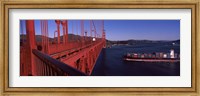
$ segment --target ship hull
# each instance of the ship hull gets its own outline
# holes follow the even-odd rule
[[[149,59],[143,58],[145,59],[137,58],[124,58],[125,61],[130,61],[143,62],[180,62],[180,60],[178,59],[170,59],[172,58],[168,59]]]

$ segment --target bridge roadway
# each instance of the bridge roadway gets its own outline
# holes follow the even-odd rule
[[[82,47],[74,48],[64,51],[53,54],[50,56],[60,61],[65,63],[66,64],[71,66],[72,67],[76,68],[81,71],[88,74],[89,75],[90,75],[96,62],[96,60],[97,60],[102,48],[103,48],[105,42],[103,40],[99,39],[100,40],[93,41],[93,42],[83,46]]]

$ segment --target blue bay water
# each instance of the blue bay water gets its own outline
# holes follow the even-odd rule
[[[92,73],[91,75],[94,76],[180,76],[180,62],[173,63],[153,62],[131,62],[123,61],[123,57],[126,53],[130,52],[141,53],[147,53],[160,52],[169,53],[170,51],[170,49],[174,49],[176,54],[177,53],[180,54],[180,45],[174,46],[170,44],[161,44],[157,43],[159,44],[149,44],[129,45],[123,45],[115,46],[111,48],[103,48],[99,56]]]

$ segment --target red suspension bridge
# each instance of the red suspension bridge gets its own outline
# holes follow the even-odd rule
[[[78,25],[74,26],[74,24],[70,25],[68,20],[55,20],[56,28],[53,33],[48,33],[50,32],[48,27],[53,27],[48,25],[48,21],[46,20],[40,20],[41,36],[40,35],[41,41],[36,39],[38,39],[36,33],[35,21],[33,20],[25,20],[25,24],[21,23],[20,22],[21,26],[25,26],[26,31],[25,29],[21,27],[20,48],[20,75],[23,76],[65,76],[69,75],[74,76],[82,76],[89,75],[91,74],[97,59],[102,49],[103,48],[104,48],[106,43],[104,27],[104,21],[100,20],[87,20],[87,22],[83,20],[79,21]],[[89,23],[89,31],[85,31],[85,25],[88,21]],[[71,35],[69,35],[69,25],[72,26]],[[77,34],[75,36],[74,28],[75,27],[76,27]],[[49,35],[52,34],[55,36],[50,39]],[[80,35],[78,35],[78,29],[80,29]],[[88,34],[90,31],[90,37]]]

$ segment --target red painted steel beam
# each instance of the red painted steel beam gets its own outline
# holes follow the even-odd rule
[[[48,30],[48,21],[46,19],[46,35],[47,47],[47,55],[49,52],[49,43]]]
[[[27,51],[27,62],[28,60],[27,64],[29,65],[27,69],[23,69],[26,70],[28,70],[28,74],[27,72],[26,75],[35,75],[35,68],[34,61],[34,57],[32,53],[32,49],[35,49],[36,48],[35,37],[35,31],[34,20],[26,20],[26,26],[27,40],[27,47],[26,45],[27,49],[26,47]]]
[[[54,41],[56,44],[56,39],[55,39],[57,31],[54,31]]]
[[[84,69],[79,69],[84,72],[86,71],[84,71],[87,67],[90,71],[89,75],[92,71],[94,66],[94,64],[95,64],[98,57],[104,44],[104,42],[100,41],[96,41],[91,45],[93,46],[88,47],[84,49],[84,48],[79,51],[80,52],[73,54],[75,55],[68,56],[68,58],[61,60],[67,64],[69,64],[71,66],[76,68],[76,64],[73,63],[75,62],[79,59],[83,60],[84,61],[80,62],[80,64],[83,68]],[[86,60],[81,57],[85,56],[83,57],[88,59],[90,60]],[[86,65],[86,63],[90,66],[86,67],[85,63]],[[92,60],[94,59],[94,60],[92,63],[91,60]],[[89,55],[89,56],[87,55],[88,53]],[[92,52],[90,51],[93,50]]]
[[[84,22],[85,21],[81,20],[81,33],[82,43],[84,40]]]
[[[65,32],[65,42],[68,43],[68,20],[65,20],[66,24],[66,28],[64,29],[66,29]]]
[[[55,20],[56,24],[57,24],[57,28],[58,38],[58,44],[60,44],[60,20]]]
[[[66,30],[66,22],[65,21],[61,21],[62,26],[63,30],[63,43],[65,44],[66,39],[65,41],[66,37],[65,39],[66,35],[64,34],[66,34],[65,30],[66,32],[65,28]]]

